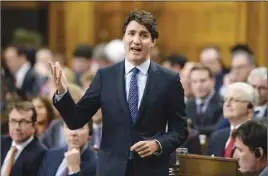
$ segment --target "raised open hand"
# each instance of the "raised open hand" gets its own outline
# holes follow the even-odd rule
[[[59,63],[60,62],[56,62],[54,65],[50,60],[48,61],[52,77],[54,84],[57,90],[57,94],[63,94],[67,89],[67,81]]]

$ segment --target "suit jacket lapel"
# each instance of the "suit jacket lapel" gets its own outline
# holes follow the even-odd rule
[[[155,98],[158,92],[159,72],[158,71],[155,63],[151,61],[150,66],[148,71],[148,75],[145,88],[142,99],[141,98],[140,108],[139,106],[138,116],[135,124],[132,125],[134,125],[138,123],[141,118],[143,114],[146,109],[147,105],[149,104],[149,100],[151,100]]]
[[[214,117],[214,112],[217,108],[216,94],[215,93],[208,104],[207,108],[205,112],[205,116],[203,124],[210,124],[210,123]]]
[[[129,120],[131,120],[130,117],[130,112],[128,106],[126,95],[125,86],[125,70],[124,61],[122,61],[119,65],[119,69],[117,69],[117,78],[118,82],[117,85],[118,95],[119,101],[121,105],[122,106],[124,111],[127,116],[128,118],[129,116]]]
[[[1,149],[2,151],[1,161],[1,165],[2,167],[5,158],[11,146],[12,140],[10,139],[12,138],[8,139],[7,143],[3,145]]]

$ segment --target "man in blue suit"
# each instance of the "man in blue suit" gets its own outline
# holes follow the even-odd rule
[[[67,146],[63,148],[58,148],[50,149],[46,154],[43,160],[41,167],[40,167],[38,176],[65,176],[69,175],[76,176],[96,176],[96,170],[97,156],[95,152],[88,146],[89,134],[92,129],[92,123],[91,121],[83,127],[75,130],[70,130],[64,123],[64,136],[66,140]]]
[[[53,100],[55,106],[61,114],[68,127],[72,129],[76,129],[82,127],[101,107],[103,116],[103,126],[102,139],[99,152],[99,159],[97,171],[97,176],[147,176],[151,175],[158,176],[168,176],[169,159],[169,155],[186,140],[188,135],[184,99],[184,91],[180,81],[179,74],[169,70],[151,61],[150,56],[150,51],[154,46],[158,37],[157,25],[155,17],[151,13],[141,10],[134,10],[126,17],[123,27],[124,34],[123,39],[126,54],[125,60],[117,64],[98,70],[92,83],[85,94],[76,105],[68,91],[62,70],[57,62],[54,66],[50,61],[51,70],[57,90]],[[165,130],[168,124],[168,131]]]

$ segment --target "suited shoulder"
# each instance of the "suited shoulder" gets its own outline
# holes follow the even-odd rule
[[[218,139],[216,138],[220,137],[225,134],[229,134],[230,130],[230,128],[223,128],[225,129],[221,129],[216,131],[212,133],[211,138],[211,139],[215,139],[213,138]]]
[[[156,67],[157,70],[162,73],[169,78],[173,79],[176,78],[178,78],[176,77],[180,74],[170,69],[164,67],[152,61],[151,64],[152,68],[155,67]]]
[[[103,68],[101,68],[97,71],[104,73],[108,73],[107,72],[109,73],[122,68],[124,65],[124,61],[121,61],[121,62],[110,65]]]

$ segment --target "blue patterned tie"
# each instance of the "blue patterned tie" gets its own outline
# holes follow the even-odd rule
[[[138,111],[138,102],[139,100],[138,91],[137,76],[139,72],[139,69],[135,67],[134,67],[132,71],[132,75],[131,77],[129,91],[128,102],[131,118],[133,123],[135,123],[137,119]]]

